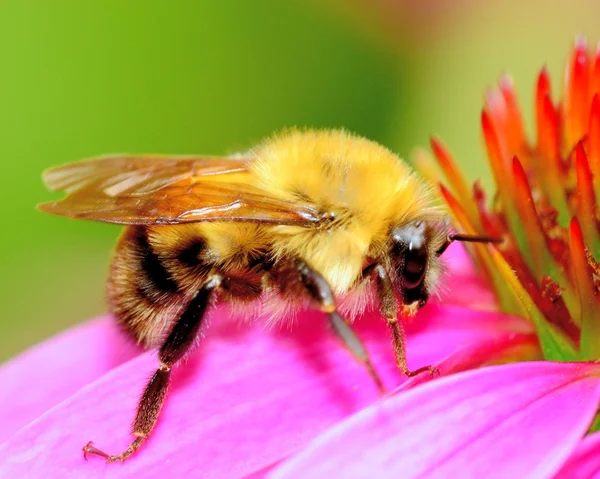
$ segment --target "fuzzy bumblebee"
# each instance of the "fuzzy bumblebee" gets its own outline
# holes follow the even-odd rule
[[[495,239],[452,234],[446,213],[436,205],[431,190],[398,156],[372,141],[339,130],[313,131],[292,130],[269,138],[247,152],[229,157],[108,156],[53,168],[43,175],[48,188],[67,192],[65,199],[40,205],[41,210],[58,215],[126,225],[111,263],[107,289],[109,308],[125,331],[145,347],[158,349],[159,366],[143,392],[133,424],[134,439],[128,449],[119,455],[108,455],[88,443],[83,452],[99,455],[111,462],[126,459],[141,446],[154,427],[166,395],[172,369],[193,347],[213,302],[228,304],[232,313],[257,315],[271,322],[281,321],[307,305],[323,311],[343,344],[366,368],[379,387],[383,386],[350,322],[368,306],[376,306],[391,329],[397,365],[408,376],[434,370],[429,365],[411,372],[407,366],[401,316],[412,316],[430,297],[444,268],[440,256],[452,241],[491,241]]]

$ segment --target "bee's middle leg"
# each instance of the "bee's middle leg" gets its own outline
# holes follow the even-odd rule
[[[325,278],[317,271],[311,267],[302,259],[294,258],[279,264],[272,273],[279,289],[285,294],[299,294],[307,296],[316,307],[326,313],[331,327],[344,346],[367,370],[380,392],[386,391],[382,381],[371,361],[364,345],[347,320],[341,316],[337,309],[332,289]]]

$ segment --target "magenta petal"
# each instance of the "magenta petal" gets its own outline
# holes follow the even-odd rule
[[[333,477],[422,478],[475,477],[498,478],[516,477],[547,478],[560,468],[589,426],[597,409],[600,398],[600,364],[532,362],[490,367],[443,378],[389,398],[364,410],[333,428],[313,442],[306,450],[282,465],[269,476],[273,478],[298,477]]]
[[[447,267],[449,274],[453,277],[457,276],[462,277],[468,276],[473,277],[479,276],[479,273],[473,261],[464,244],[457,242],[453,242],[443,254],[443,259]]]
[[[530,336],[534,333],[531,324],[522,318],[510,316],[500,313],[475,311],[454,306],[442,306],[433,304],[424,308],[415,320],[407,326],[408,338],[408,355],[409,367],[413,369],[421,366],[437,364],[443,359],[461,349],[473,345],[477,345],[503,338],[507,335],[525,335]],[[485,358],[485,347],[480,351]]]
[[[100,448],[116,453],[127,446],[128,429],[138,396],[149,374],[156,366],[154,354],[143,354],[106,374],[21,430],[0,447],[0,477],[66,477],[75,473],[91,477],[100,477],[108,472],[115,477],[190,477],[202,470],[201,477],[239,477],[264,468],[306,444],[314,435],[344,417],[378,399],[377,390],[366,374],[330,336],[323,334],[322,318],[311,325],[312,317],[302,317],[312,326],[294,334],[264,330],[260,325],[208,336],[200,351],[178,373],[155,433],[142,450],[125,464],[106,465],[96,457],[85,463],[81,451],[82,446],[92,438]],[[385,334],[369,342],[380,371],[387,381],[393,383],[398,377],[391,356],[387,338]]]
[[[133,344],[127,342],[110,316],[85,323],[34,347],[8,362],[0,366],[0,433],[0,444],[20,428],[56,404],[65,399],[82,387],[133,356],[140,353]]]
[[[495,336],[487,338],[481,337],[480,341],[474,341],[457,349],[446,357],[440,362],[435,364],[436,368],[441,376],[445,376],[495,363],[504,363],[517,358],[526,359],[539,358],[540,354],[539,343],[536,336],[533,332],[529,333],[499,332]],[[413,388],[432,379],[424,373],[405,380],[394,392],[398,393]]]
[[[600,431],[589,436],[585,437],[577,447],[569,459],[554,478],[556,479],[573,479],[575,478],[596,479],[600,478]]]
[[[440,279],[438,289],[439,303],[458,305],[468,307],[472,309],[489,310],[497,310],[497,304],[494,294],[477,270],[464,245],[457,243],[452,243],[443,256],[448,272]]]
[[[213,323],[200,349],[178,373],[161,419],[152,437],[140,452],[124,465],[106,465],[99,459],[84,462],[80,448],[90,439],[109,452],[118,452],[127,445],[128,431],[137,399],[148,376],[157,365],[153,354],[143,354],[118,367],[79,391],[22,429],[0,446],[0,477],[62,477],[79,473],[89,477],[103,476],[108,471],[111,476],[178,477],[202,470],[202,477],[235,477],[263,470],[303,447],[314,437],[340,420],[378,400],[376,389],[362,368],[354,362],[325,329],[322,314],[305,314],[292,332],[264,330],[260,325],[236,327],[226,324],[222,312],[215,312]],[[409,327],[408,351],[412,367],[437,363],[457,349],[489,339],[506,331],[531,331],[529,325],[522,320],[492,313],[483,314],[454,307],[432,306],[424,310]],[[391,387],[403,380],[395,367],[386,326],[379,317],[371,315],[358,322],[357,326],[385,382]],[[28,390],[43,394],[33,383]],[[68,374],[71,369],[66,366],[57,375]]]

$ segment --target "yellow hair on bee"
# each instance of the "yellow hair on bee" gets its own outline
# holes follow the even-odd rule
[[[281,256],[292,254],[308,259],[314,268],[322,272],[337,293],[345,292],[353,285],[362,270],[365,256],[376,253],[387,240],[393,226],[404,224],[417,218],[440,217],[440,211],[433,205],[431,193],[405,162],[385,147],[342,130],[307,131],[291,130],[267,140],[251,151],[254,156],[249,168],[256,178],[256,184],[273,196],[291,201],[302,202],[315,206],[324,216],[331,216],[332,220],[327,228],[317,230],[291,226],[280,226],[276,228],[275,252]]]

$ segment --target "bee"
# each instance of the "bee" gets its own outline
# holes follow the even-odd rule
[[[45,171],[44,180],[49,189],[68,193],[62,200],[41,204],[39,210],[57,215],[125,225],[111,263],[107,287],[108,307],[124,331],[146,348],[158,348],[158,367],[142,393],[132,427],[133,441],[123,453],[110,456],[88,442],[83,453],[98,455],[110,462],[123,461],[133,454],[151,433],[164,403],[173,368],[194,348],[209,310],[216,302],[229,305],[232,312],[259,310],[269,322],[281,322],[307,306],[321,310],[344,347],[361,363],[380,389],[384,387],[350,321],[370,306],[378,309],[390,328],[397,366],[407,377],[435,369],[429,365],[410,371],[407,364],[402,317],[412,317],[434,292],[444,268],[441,255],[452,241],[491,242],[494,238],[453,234],[445,211],[436,204],[434,193],[403,160],[381,145],[342,130],[288,130],[265,140],[247,152],[227,157],[197,156],[107,156],[61,166]]]

